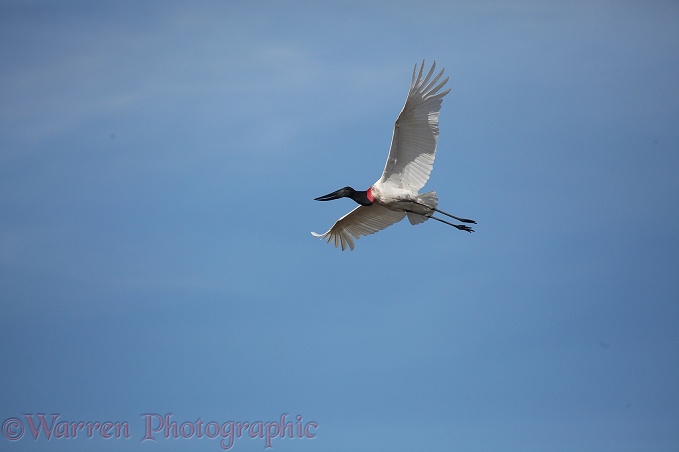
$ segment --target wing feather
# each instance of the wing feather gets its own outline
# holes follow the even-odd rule
[[[449,93],[449,89],[442,92],[438,92],[448,82],[448,77],[439,83],[444,71],[443,69],[431,80],[436,64],[433,63],[427,74],[423,79],[424,65],[424,60],[417,75],[417,64],[414,69],[409,93],[405,104],[395,124],[390,151],[385,168],[379,182],[385,184],[389,184],[399,188],[418,191],[424,186],[430,175],[434,162],[439,130],[439,115],[443,97]]]
[[[323,234],[312,232],[312,235],[326,239],[328,243],[334,242],[335,247],[341,246],[343,252],[348,246],[352,251],[354,248],[354,239],[358,239],[362,236],[372,234],[386,228],[391,225],[401,220],[405,217],[405,212],[401,211],[394,211],[377,204],[369,206],[359,206],[341,218],[334,224],[330,230]]]

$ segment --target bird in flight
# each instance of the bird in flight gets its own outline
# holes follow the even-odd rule
[[[389,155],[382,175],[379,180],[365,191],[359,191],[348,186],[314,200],[325,201],[348,197],[360,205],[341,218],[325,234],[311,233],[316,237],[323,238],[337,247],[354,249],[354,239],[377,232],[407,217],[412,225],[417,225],[431,218],[464,231],[473,232],[472,228],[464,224],[455,224],[432,215],[437,212],[462,223],[477,223],[472,220],[458,217],[437,209],[438,199],[435,191],[420,194],[419,190],[424,186],[430,175],[434,161],[439,131],[439,114],[443,98],[451,89],[439,92],[448,81],[448,76],[440,82],[444,69],[432,78],[436,66],[435,61],[424,77],[424,60],[418,72],[415,64],[406,102],[395,124]]]

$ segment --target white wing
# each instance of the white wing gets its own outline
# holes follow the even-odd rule
[[[343,252],[348,246],[352,251],[354,248],[354,238],[358,239],[362,236],[372,234],[386,228],[391,225],[399,221],[405,217],[405,212],[401,211],[394,211],[377,204],[369,206],[359,206],[341,218],[324,234],[311,233],[317,237],[327,238],[328,243],[334,242],[336,248],[341,245]]]
[[[424,60],[416,80],[417,64],[414,69],[409,93],[404,107],[395,124],[390,151],[380,183],[387,184],[417,192],[424,186],[429,177],[433,166],[439,130],[439,114],[443,98],[451,89],[436,93],[447,83],[448,77],[436,85],[443,74],[443,69],[431,80],[435,67],[435,61],[424,79],[422,78],[424,65]]]

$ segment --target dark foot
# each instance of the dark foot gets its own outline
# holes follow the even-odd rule
[[[473,220],[469,219],[464,219],[460,218],[459,221],[466,223],[470,223],[475,224],[477,223]]]
[[[463,231],[470,232],[470,233],[475,231],[470,227],[465,225],[452,225],[454,226],[458,229]]]

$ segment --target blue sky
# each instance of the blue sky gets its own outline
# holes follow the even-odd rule
[[[679,446],[679,207],[679,4],[671,1],[637,2],[309,2],[85,2],[1,1],[0,8],[0,327],[2,371],[0,410],[2,450],[222,450],[217,438],[144,440],[144,414],[172,415],[178,423],[274,422],[284,414],[317,424],[314,438],[275,438],[267,450],[263,438],[240,437],[233,451],[507,451],[675,451]],[[356,242],[356,251],[343,253],[312,237],[354,207],[348,199],[319,204],[312,199],[347,185],[365,189],[379,178],[388,152],[393,123],[405,99],[413,66],[424,58],[446,68],[452,90],[443,103],[437,161],[425,190],[437,190],[442,210],[477,220],[476,234],[466,234],[432,221],[413,227],[405,221]],[[130,438],[32,439],[26,414],[56,414],[65,422],[129,422]],[[9,440],[22,427],[23,437]]]

